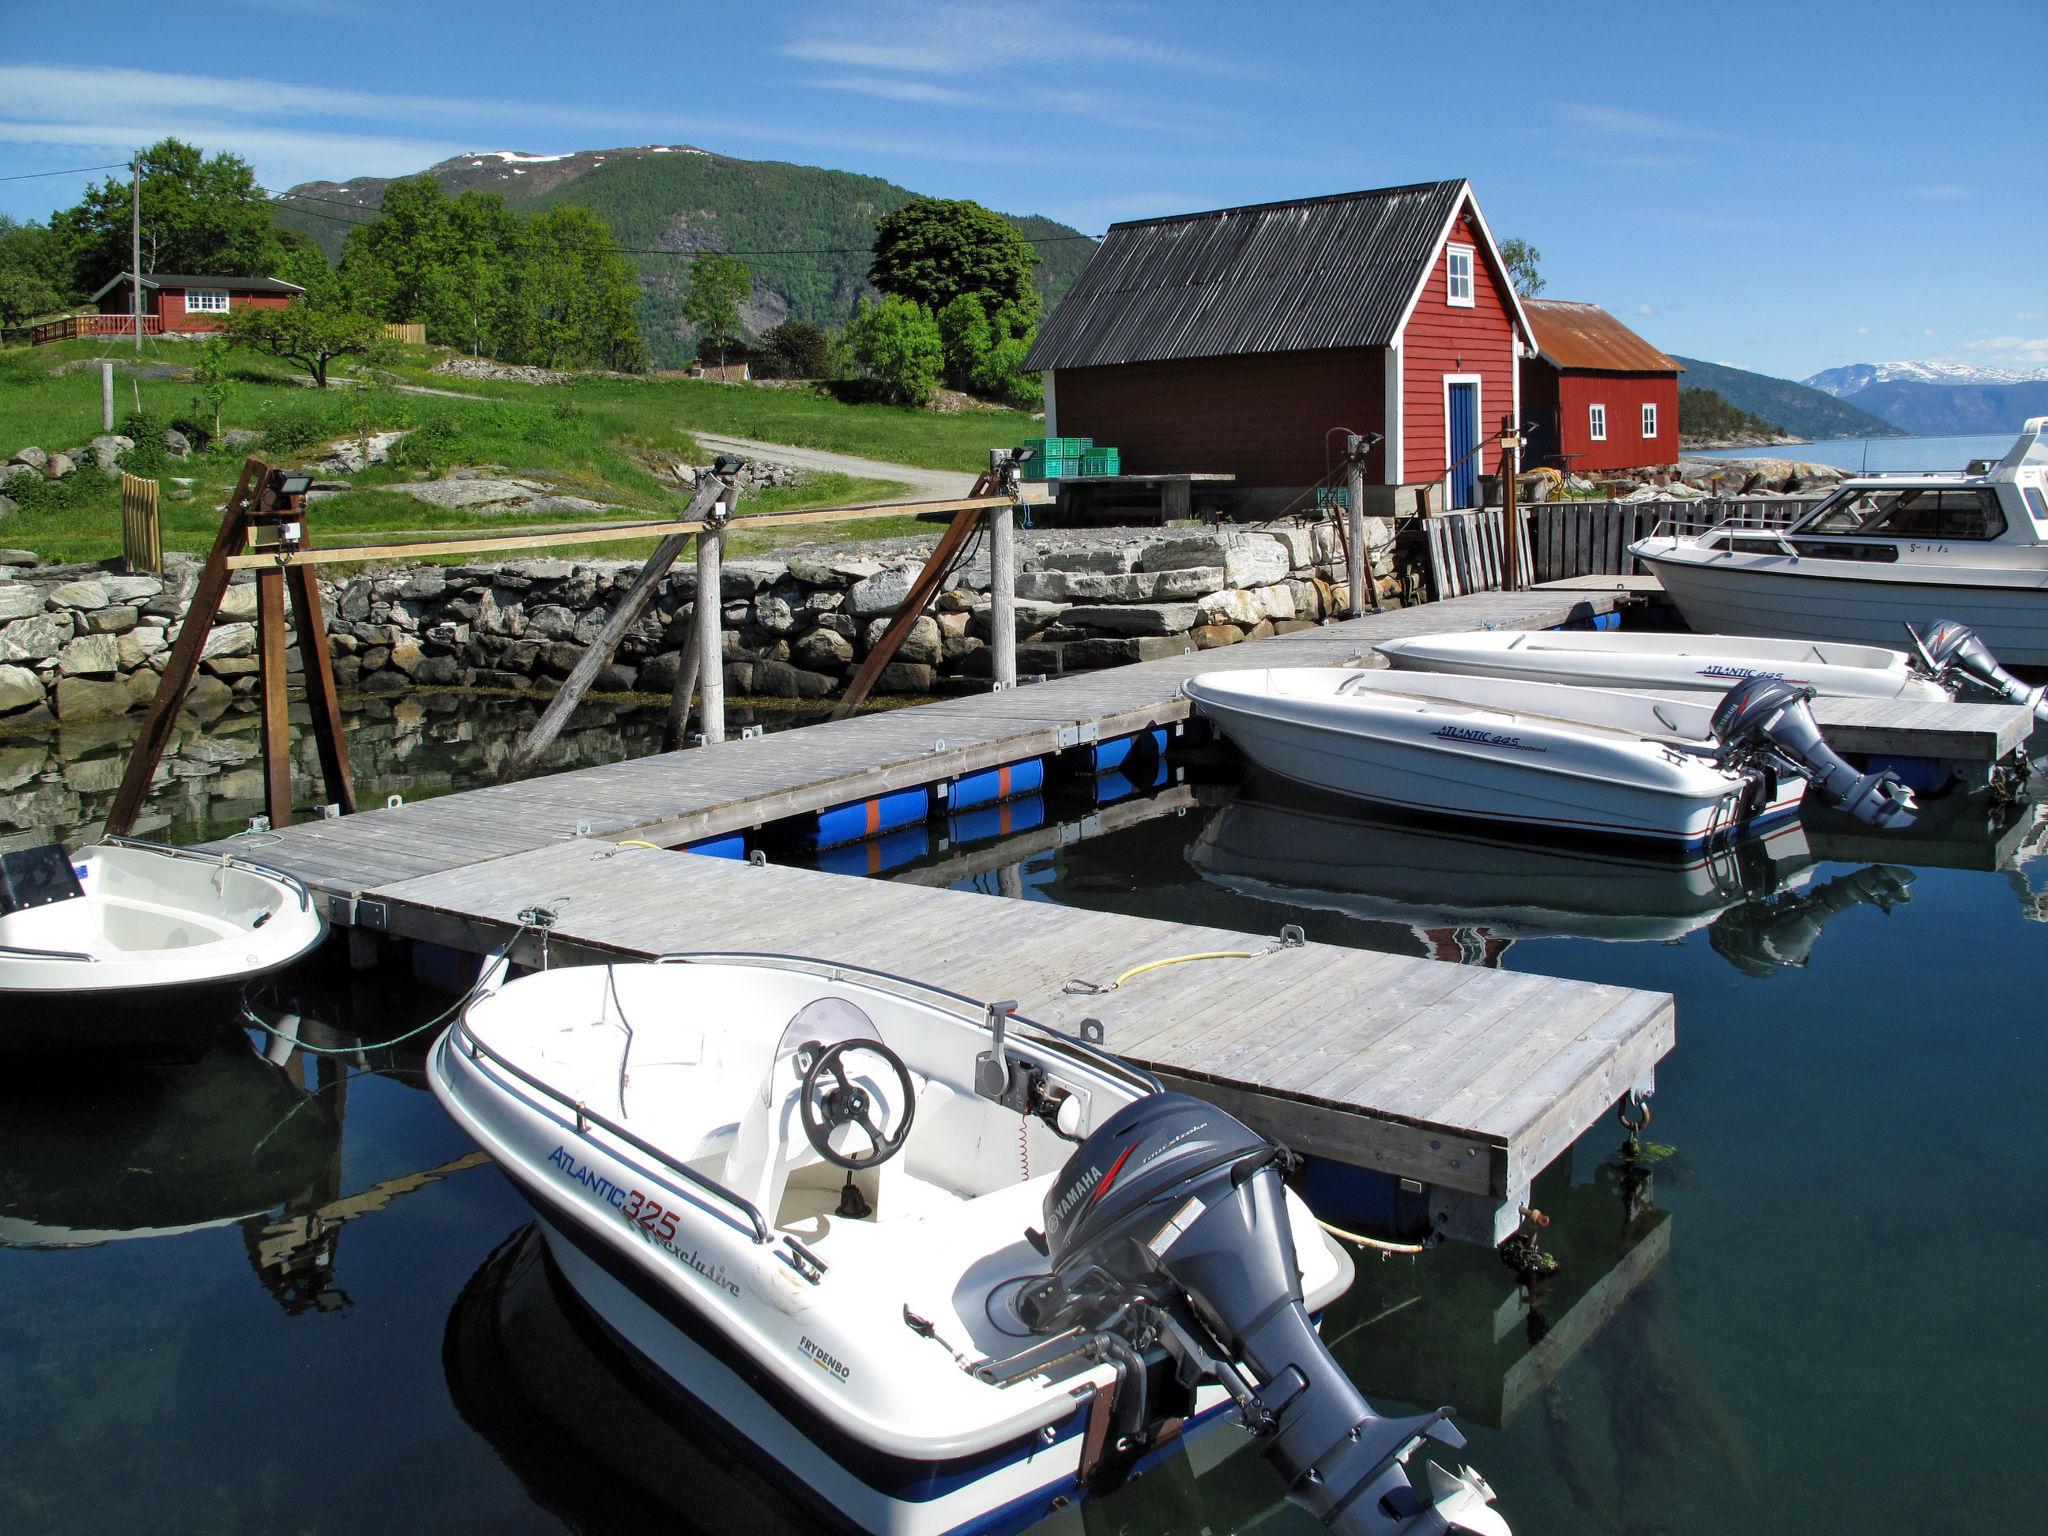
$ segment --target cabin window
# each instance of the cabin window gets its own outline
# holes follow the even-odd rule
[[[1816,510],[1811,519],[1797,531],[1804,533],[1877,534],[1896,539],[1955,540],[1981,541],[1995,539],[2006,533],[2007,523],[1994,490],[1987,488],[1957,487],[1909,487],[1896,490],[1845,490]]]
[[[1447,248],[1447,301],[1450,306],[1475,307],[1474,266],[1474,248],[1469,246],[1452,245]]]
[[[1643,405],[1641,409],[1641,435],[1645,438],[1654,438],[1657,434],[1657,408],[1654,403]]]
[[[2028,487],[2022,491],[2031,515],[2038,521],[2048,523],[2048,500],[2039,489]]]
[[[1604,404],[1592,404],[1589,408],[1589,434],[1592,441],[1605,441],[1607,437],[1607,418]]]
[[[188,313],[227,313],[230,307],[229,294],[224,290],[187,290],[185,296],[185,308]]]

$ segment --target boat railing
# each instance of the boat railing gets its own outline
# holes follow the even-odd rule
[[[84,952],[0,944],[0,954],[25,958],[69,961],[98,962],[100,957]]]
[[[276,879],[297,897],[301,911],[311,910],[310,889],[298,878],[283,870],[224,851],[213,852],[156,842],[124,835],[108,833],[101,840],[107,844],[137,849],[223,868],[235,867]]]
[[[740,1194],[683,1163],[670,1154],[526,1070],[489,1046],[471,1029],[466,1014],[457,1019],[451,1033],[458,1042],[464,1042],[473,1062],[487,1062],[573,1113],[578,1132],[587,1132],[592,1125],[655,1161],[698,1192],[728,1207],[743,1217],[757,1244],[768,1245],[774,1237],[759,1208]]]
[[[1695,525],[1683,514],[1666,514],[1660,518],[1648,537],[1655,538],[1685,539],[1700,547],[1733,549],[1736,537],[1765,539],[1775,543],[1783,553],[1794,559],[1799,558],[1799,551],[1785,536],[1784,525],[1751,520],[1744,511],[1724,515],[1704,528]]]
[[[940,998],[985,1015],[986,1001],[928,982],[860,964],[811,956],[766,952],[714,951],[690,952],[669,952],[653,957],[652,963],[798,964],[831,976],[850,976],[888,984],[912,994]],[[1081,1055],[1102,1070],[1146,1094],[1165,1091],[1158,1078],[1091,1041],[1017,1013],[1007,1017],[1006,1029],[1022,1028],[1041,1040]]]

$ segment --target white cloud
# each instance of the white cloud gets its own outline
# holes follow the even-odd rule
[[[1929,329],[1923,329],[1923,337],[1932,337],[1935,333],[1931,328]]]
[[[1639,303],[1635,308],[1639,316],[1647,317],[1656,315],[1659,311],[1657,306],[1647,303]]]
[[[120,155],[169,135],[203,146],[208,152],[230,152],[249,160],[258,170],[259,180],[274,186],[344,174],[380,176],[406,174],[462,152],[460,143],[167,117],[146,122],[38,123],[0,121],[0,142],[72,146]]]
[[[887,0],[881,4],[816,11],[804,22],[805,34],[781,45],[782,55],[807,62],[953,78],[986,77],[993,67],[1058,66],[1071,70],[1076,64],[1117,64],[1214,75],[1243,73],[1238,62],[1209,56],[1174,42],[1177,16],[1171,11],[1145,13],[1135,31],[1113,31],[1096,22],[1102,9],[1066,0],[1013,0],[933,6],[917,0]]]
[[[2023,321],[2035,321],[2042,318],[2040,312],[2028,310],[2015,311],[2014,318]]]
[[[1684,169],[1699,164],[1699,157],[1692,154],[1671,152],[1616,153],[1556,150],[1556,154],[1561,158],[1611,169],[1641,171],[1667,171]]]
[[[1866,325],[1856,327],[1856,335],[1867,335],[1872,334],[1872,327]]]
[[[923,80],[906,80],[868,75],[815,78],[809,83],[822,88],[871,96],[889,100],[924,104],[968,106],[986,102],[985,96]]]
[[[1963,343],[1962,350],[1988,354],[1991,361],[2019,367],[2037,367],[2048,363],[2048,337],[1995,336]]]
[[[1728,135],[1630,109],[1588,104],[1572,103],[1553,108],[1556,115],[1568,122],[1595,132],[1635,139],[1644,138],[1707,141],[1725,140]]]

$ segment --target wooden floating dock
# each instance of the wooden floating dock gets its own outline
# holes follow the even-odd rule
[[[1322,626],[1256,642],[507,784],[217,843],[305,879],[337,923],[479,952],[504,942],[530,908],[554,913],[552,931],[521,936],[519,958],[589,959],[692,950],[743,950],[843,958],[987,998],[1016,997],[1024,1014],[1067,1028],[1100,1018],[1109,1047],[1299,1148],[1423,1185],[1446,1232],[1496,1242],[1514,1228],[1534,1177],[1628,1091],[1647,1089],[1675,1037],[1670,996],[1309,943],[1283,948],[1261,935],[672,852],[679,845],[1181,722],[1190,712],[1179,685],[1203,670],[1355,663],[1382,639],[1481,627],[1549,627],[1613,611],[1624,593],[1545,590],[1484,594]],[[1150,971],[1106,995],[1068,990],[1070,981],[1106,982],[1135,965],[1213,950],[1258,950],[1254,958],[1188,962]]]

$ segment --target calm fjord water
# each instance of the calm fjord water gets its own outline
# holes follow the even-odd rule
[[[1159,814],[1112,833],[1010,858],[989,843],[960,884],[998,894],[1270,931],[1296,921],[1317,939],[1674,991],[1680,1043],[1661,1071],[1651,1138],[1675,1149],[1642,1180],[1616,1164],[1620,1128],[1603,1121],[1537,1189],[1562,1273],[1526,1292],[1490,1251],[1446,1245],[1416,1260],[1362,1261],[1356,1288],[1325,1322],[1340,1358],[1379,1405],[1452,1403],[1517,1532],[1904,1533],[2035,1528],[2048,1438],[2037,1405],[2047,1366],[2048,1202],[2031,1170],[2043,1122],[2042,980],[2046,865],[1994,868],[2037,833],[2033,808],[1998,826],[1970,809],[1887,840],[1818,815],[1704,874],[1354,817],[1289,794],[1181,787]],[[274,1065],[231,1031],[195,1068],[0,1074],[0,1444],[0,1531],[763,1531],[801,1528],[801,1518],[763,1478],[643,1385],[548,1280],[519,1199],[438,1110],[419,1075],[424,1044]],[[1230,1430],[1066,1524],[1169,1536],[1248,1529],[1308,1533],[1256,1453],[1210,1465]],[[402,968],[355,976],[328,963],[294,976],[285,992],[315,1044],[385,1039],[447,1006]],[[459,780],[488,770],[474,722],[455,712],[412,719],[365,790]],[[652,717],[599,715],[590,751],[643,750]],[[239,810],[211,801],[216,830]]]

